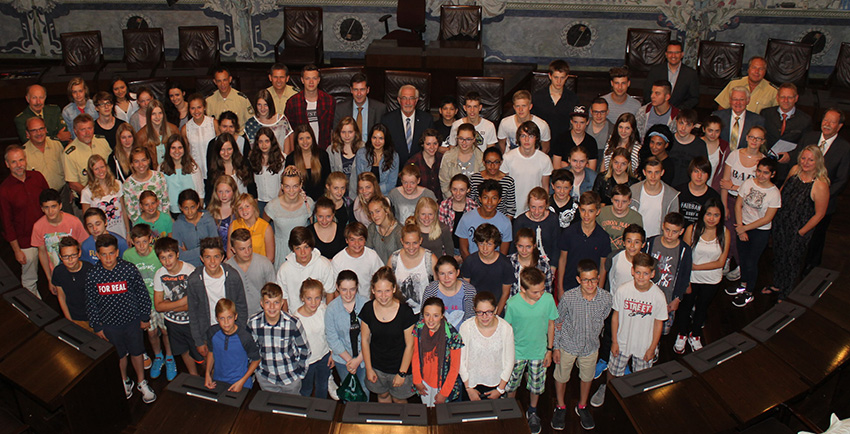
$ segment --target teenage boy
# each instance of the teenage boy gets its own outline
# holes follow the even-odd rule
[[[587,167],[595,171],[597,166],[597,144],[594,138],[586,133],[589,120],[589,114],[585,106],[576,106],[570,116],[570,122],[571,128],[569,132],[555,138],[551,151],[554,169],[567,168],[570,166],[570,157],[572,149],[581,146],[585,149],[587,160]]]
[[[128,353],[137,378],[137,389],[142,395],[143,402],[147,404],[156,401],[156,396],[144,378],[143,355],[145,351],[142,331],[148,329],[150,324],[151,301],[141,275],[136,267],[120,258],[117,239],[112,234],[104,234],[97,237],[96,246],[99,263],[93,266],[86,280],[86,308],[90,325],[96,334],[114,346],[119,357],[119,367],[127,400],[132,396],[134,382],[127,377]]]
[[[48,189],[39,193],[39,201],[41,209],[44,215],[36,221],[33,227],[30,242],[31,246],[38,248],[38,257],[39,261],[48,281],[48,287],[53,295],[57,294],[56,289],[52,283],[53,268],[60,263],[58,242],[64,237],[69,236],[81,243],[89,236],[79,219],[73,215],[62,211],[60,194],[56,190]]]
[[[89,237],[83,241],[81,245],[82,253],[82,260],[88,262],[93,265],[97,263],[97,257],[95,243],[97,237],[108,232],[118,239],[119,253],[122,257],[129,247],[125,239],[121,236],[113,232],[107,230],[106,215],[104,211],[98,208],[91,207],[83,214],[83,222],[88,233]]]
[[[299,320],[282,310],[284,302],[282,289],[276,283],[268,283],[261,289],[263,312],[255,315],[248,320],[247,329],[258,346],[261,358],[256,377],[261,390],[296,395],[300,393],[301,382],[307,372],[306,360],[310,357],[311,352],[307,344],[304,330]]]
[[[483,108],[480,94],[475,91],[470,91],[465,96],[463,107],[467,116],[457,120],[452,125],[452,130],[450,133],[449,143],[455,143],[459,126],[466,123],[473,125],[475,132],[475,140],[474,144],[482,151],[488,147],[495,146],[498,142],[495,126],[491,121],[482,117],[480,113]]]
[[[325,292],[325,304],[329,303],[334,299],[336,290],[335,277],[330,261],[322,255],[320,251],[315,248],[315,239],[310,230],[302,226],[291,230],[288,244],[291,251],[277,273],[276,281],[283,290],[283,310],[294,316],[297,309],[304,304],[300,296],[300,289],[304,279],[313,278],[321,282]]]
[[[530,229],[534,235],[534,243],[538,250],[540,257],[550,263],[553,273],[556,271],[557,264],[553,264],[555,259],[561,254],[557,247],[557,242],[561,229],[556,215],[548,209],[549,195],[543,187],[535,187],[528,195],[529,210],[513,220],[513,232],[515,240],[517,232],[524,228]],[[512,253],[516,251],[515,245],[510,248]]]
[[[653,281],[664,293],[667,302],[668,320],[664,322],[663,335],[668,335],[674,321],[675,315],[682,298],[689,286],[692,267],[691,247],[680,239],[685,230],[685,221],[680,213],[669,213],[664,220],[662,234],[648,240],[645,251],[657,260],[656,274]],[[684,337],[681,346],[682,352],[684,349]]]
[[[708,151],[707,146],[703,140],[695,136],[692,132],[696,124],[698,115],[696,111],[691,109],[685,109],[680,111],[676,119],[676,130],[669,151],[669,158],[672,159],[674,165],[672,186],[677,186],[688,182],[688,165],[696,158],[701,157],[708,158]]]
[[[578,262],[583,259],[589,259],[599,264],[600,270],[604,270],[606,258],[611,251],[610,238],[603,228],[596,223],[600,210],[601,199],[596,192],[590,191],[582,194],[579,200],[579,212],[581,220],[581,225],[573,225],[563,231],[560,237],[558,245],[561,251],[557,269],[558,277],[557,293],[558,298],[562,297],[564,289],[571,285],[574,271],[566,272],[566,270],[577,270]],[[606,272],[602,271],[599,280],[604,281]]]
[[[612,204],[604,207],[596,221],[606,232],[609,236],[612,251],[620,250],[624,248],[623,237],[623,232],[626,227],[633,224],[643,227],[643,219],[640,213],[630,208],[632,193],[628,186],[623,184],[613,186],[612,193]]]
[[[580,382],[580,398],[575,410],[584,429],[589,430],[595,427],[594,419],[587,406],[592,381],[594,377],[594,368],[597,362],[599,347],[599,338],[603,325],[611,310],[613,298],[610,292],[599,289],[599,271],[596,264],[590,260],[581,260],[578,265],[578,286],[564,293],[558,305],[559,316],[555,324],[554,349],[553,358],[555,365],[554,373],[557,404],[552,418],[551,427],[556,430],[565,430],[566,406],[564,395],[573,365],[578,365]]]
[[[699,214],[703,206],[709,199],[713,198],[719,202],[721,201],[721,195],[707,184],[710,177],[712,168],[709,160],[705,157],[700,156],[693,159],[688,166],[689,182],[676,188],[680,192],[678,197],[679,205],[679,212],[684,218],[686,227],[697,222]]]
[[[192,265],[179,259],[179,243],[171,237],[165,237],[157,240],[154,246],[156,255],[162,265],[156,272],[154,279],[154,295],[153,300],[156,310],[161,313],[165,321],[172,353],[181,357],[190,375],[198,375],[197,365],[204,360],[197,351],[191,334],[188,307],[187,289],[189,277],[196,268]],[[173,355],[165,358],[166,376],[169,382],[177,375],[177,368]]]
[[[644,229],[639,225],[633,224],[624,229],[623,236],[624,247],[622,250],[613,252],[608,255],[605,265],[607,280],[604,288],[614,294],[618,288],[632,279],[632,270],[634,257],[643,250],[646,244],[646,237]]]
[[[515,114],[506,117],[501,120],[498,128],[497,135],[499,146],[503,154],[509,150],[517,148],[519,144],[516,139],[516,132],[518,127],[523,123],[527,121],[532,121],[537,125],[541,132],[541,148],[545,150],[549,149],[551,139],[551,135],[548,123],[541,118],[531,113],[533,106],[531,93],[526,90],[520,90],[515,92],[512,98],[513,106]]]
[[[613,293],[612,340],[608,369],[608,381],[624,375],[630,361],[633,372],[651,368],[657,355],[657,349],[664,322],[668,318],[664,293],[652,282],[655,272],[656,260],[642,251],[633,258],[633,280],[624,284]],[[607,386],[603,383],[591,399],[591,406],[598,407],[603,405]]]
[[[570,66],[566,61],[558,59],[551,62],[548,67],[549,85],[535,92],[532,97],[534,105],[532,109],[533,114],[538,116],[548,123],[552,137],[558,137],[569,131],[569,126],[563,121],[572,111],[579,102],[578,96],[566,86],[570,73]],[[547,146],[542,149],[547,155],[551,149]]]
[[[207,345],[210,350],[206,356],[205,386],[211,389],[216,388],[216,380],[231,384],[227,391],[238,392],[245,388],[251,389],[253,385],[253,375],[260,363],[260,353],[256,343],[251,335],[244,327],[240,327],[237,323],[238,316],[233,302],[225,298],[218,301],[215,307],[215,313],[218,323],[210,328],[207,333]],[[239,345],[230,344],[232,336],[239,341]]]
[[[505,390],[510,398],[514,399],[525,372],[527,387],[530,393],[529,405],[526,414],[531,433],[536,434],[541,431],[541,422],[537,412],[539,397],[545,392],[546,370],[551,366],[555,326],[554,321],[559,318],[553,295],[545,292],[545,275],[538,268],[528,267],[520,272],[520,292],[509,299],[506,306],[505,320],[514,328],[515,364]]]
[[[179,242],[183,260],[199,268],[202,262],[201,258],[200,241],[205,238],[218,237],[218,227],[209,213],[200,210],[202,203],[197,191],[187,189],[181,192],[178,197],[178,203],[181,213],[173,225],[172,237]]]
[[[262,311],[260,289],[268,282],[275,281],[275,272],[274,267],[267,257],[254,253],[253,249],[251,232],[245,228],[234,230],[230,237],[230,243],[235,252],[234,256],[225,262],[239,272],[244,288],[249,317]]]
[[[358,288],[358,292],[361,296],[369,298],[370,293],[370,283],[372,275],[384,265],[376,252],[372,249],[365,246],[368,235],[368,231],[365,225],[357,221],[355,221],[345,226],[344,235],[347,247],[335,255],[331,262],[333,270],[334,279],[342,270],[349,270],[354,271],[357,275],[359,284]]]
[[[500,232],[502,240],[499,249],[503,255],[507,255],[512,237],[512,229],[510,220],[496,209],[501,201],[501,189],[498,181],[489,179],[484,181],[478,186],[480,206],[475,210],[464,213],[459,222],[455,234],[459,239],[461,256],[464,260],[472,253],[476,253],[478,248],[473,242],[475,229],[482,224],[489,223],[496,227]]]
[[[645,180],[637,183],[630,187],[632,195],[631,208],[639,212],[643,220],[643,225],[649,238],[660,234],[663,217],[670,212],[675,212],[679,211],[678,192],[660,179],[664,174],[663,163],[654,157],[648,157],[643,172]]]
[[[80,244],[73,237],[63,237],[59,243],[59,252],[61,263],[54,268],[53,272],[52,281],[57,290],[57,297],[62,311],[65,318],[88,330],[93,331],[89,325],[86,310],[85,287],[86,278],[92,267],[90,263],[80,260]]]
[[[123,253],[123,259],[135,265],[141,274],[149,294],[150,299],[154,301],[154,280],[157,270],[162,266],[153,249],[153,240],[151,228],[146,224],[137,224],[131,229],[130,236],[134,246]],[[152,379],[158,378],[165,363],[165,358],[162,353],[162,346],[165,350],[165,356],[173,359],[167,331],[162,315],[152,307],[150,314],[150,328],[146,330],[148,338],[155,356],[150,369]],[[160,330],[162,336],[160,340]]]
[[[515,184],[516,212],[514,218],[527,211],[527,194],[535,187],[544,187],[549,185],[549,178],[553,169],[553,165],[549,156],[540,150],[540,130],[534,122],[528,121],[519,126],[517,133],[518,148],[510,151],[505,155],[501,170],[514,178]]]
[[[445,152],[449,150],[451,146],[449,140],[453,124],[457,118],[458,108],[454,96],[447,96],[442,100],[438,110],[439,114],[439,120],[434,123],[434,128],[439,132],[439,137],[442,141],[442,145],[437,150],[441,152]]]
[[[671,95],[672,89],[670,82],[666,80],[660,80],[652,83],[652,89],[648,103],[640,107],[635,115],[637,127],[641,137],[645,137],[648,130],[655,125],[666,125],[670,128],[672,132],[676,133],[676,119],[678,115],[678,109],[670,104],[669,100]]]
[[[201,239],[199,249],[203,266],[196,268],[189,277],[187,287],[188,307],[191,335],[199,354],[205,358],[208,351],[205,341],[206,333],[209,327],[217,323],[214,313],[214,307],[220,299],[227,298],[235,302],[237,312],[240,318],[247,318],[247,308],[242,280],[238,272],[229,265],[222,263],[225,256],[225,251],[220,237],[216,234],[215,236]]]
[[[635,115],[642,105],[637,99],[627,94],[631,83],[629,69],[625,67],[614,67],[609,70],[610,82],[612,92],[602,96],[608,103],[608,113],[607,117],[610,122],[615,123],[621,114],[628,113]]]
[[[597,155],[603,155],[605,147],[610,137],[614,130],[614,124],[607,118],[608,114],[608,103],[604,98],[598,97],[592,101],[590,110],[591,120],[587,130],[587,134],[591,135],[595,140],[597,144]]]
[[[496,227],[485,222],[475,229],[473,239],[478,248],[477,254],[472,254],[463,261],[461,268],[461,277],[469,282],[479,291],[486,291],[492,293],[497,301],[495,315],[501,315],[509,296],[514,277],[514,269],[509,259],[495,248],[501,244],[501,235]]]
[[[567,228],[578,219],[578,202],[574,200],[571,194],[573,188],[574,176],[570,170],[566,169],[557,169],[552,172],[550,179],[551,190],[554,192],[549,201],[549,211],[554,213],[558,219],[559,225],[562,231]]]

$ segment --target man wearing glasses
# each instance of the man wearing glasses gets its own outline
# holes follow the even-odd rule
[[[673,40],[668,43],[665,54],[667,61],[654,66],[649,71],[644,92],[644,100],[649,100],[652,91],[651,84],[659,80],[666,80],[670,82],[673,88],[670,100],[671,105],[680,109],[692,109],[698,104],[700,93],[698,76],[694,69],[682,64],[683,54],[683,44],[679,41]]]
[[[728,142],[732,150],[742,147],[746,147],[745,132],[749,131],[754,126],[764,126],[764,118],[758,114],[748,110],[748,106],[750,99],[750,92],[745,86],[740,86],[732,89],[730,99],[730,108],[716,111],[712,113],[723,121],[723,125],[720,138]]]
[[[70,191],[65,180],[63,149],[62,143],[48,136],[45,121],[37,117],[33,117],[27,120],[25,133],[28,140],[24,145],[27,170],[33,170],[39,172],[46,180],[49,187],[59,192],[62,200],[62,209],[67,212],[72,212],[70,197]]]
[[[383,115],[381,121],[389,130],[392,141],[401,163],[409,160],[411,156],[422,150],[420,139],[423,132],[429,128],[433,128],[433,117],[427,112],[415,109],[419,96],[419,91],[412,85],[404,85],[399,89],[397,97],[399,109],[393,110]]]

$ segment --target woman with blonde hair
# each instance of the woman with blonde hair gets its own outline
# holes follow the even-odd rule
[[[123,206],[123,194],[122,183],[115,178],[112,172],[107,166],[106,162],[100,154],[94,154],[88,159],[87,170],[89,174],[87,184],[81,193],[81,206],[84,213],[91,207],[99,208],[106,214],[107,220],[106,225],[108,230],[126,238],[129,232],[130,222]]]
[[[289,237],[293,228],[308,225],[313,207],[313,200],[303,194],[301,176],[296,166],[286,166],[283,171],[281,177],[281,190],[277,199],[268,203],[263,214],[263,220],[271,220],[274,225],[275,243],[275,269],[279,269],[291,251],[289,247]]]
[[[350,222],[355,221],[353,210],[354,203],[352,199],[348,194],[349,177],[342,172],[335,171],[330,173],[326,181],[325,192],[325,197],[331,200],[334,205],[334,216],[337,222],[344,228]]]
[[[378,255],[382,262],[386,263],[392,253],[401,248],[401,242],[400,237],[401,231],[401,227],[392,212],[389,200],[385,197],[381,197],[375,196],[370,199],[368,205],[369,212],[372,223],[368,227],[368,234],[366,246],[374,250]]]
[[[165,117],[165,110],[162,103],[155,99],[149,104],[146,116],[146,124],[137,132],[136,141],[138,145],[147,147],[155,151],[156,161],[152,166],[155,171],[160,163],[161,164],[166,153],[165,142],[169,137],[175,134],[179,134],[179,130],[177,126],[167,121]]]
[[[402,294],[415,314],[420,314],[423,293],[428,284],[434,280],[433,268],[437,261],[437,257],[429,250],[422,247],[422,234],[418,225],[414,221],[404,225],[401,230],[401,248],[392,253],[386,265],[393,269]]]
[[[129,123],[123,123],[117,127],[116,136],[116,146],[112,153],[107,160],[107,164],[117,179],[123,183],[132,173],[132,169],[130,163],[130,153],[135,145],[135,132]]]
[[[371,223],[371,219],[369,215],[368,206],[369,201],[374,197],[384,197],[381,191],[377,177],[372,172],[363,172],[357,176],[357,196],[354,201],[353,210],[354,216],[356,220],[367,226]]]
[[[217,231],[224,245],[227,245],[230,231],[229,228],[234,218],[235,204],[235,197],[239,194],[236,182],[230,175],[219,175],[211,185],[212,189],[211,195],[211,199],[207,207],[207,210],[213,218],[217,226]]]
[[[415,222],[418,226],[422,235],[422,247],[429,250],[439,257],[445,255],[454,255],[455,246],[452,237],[451,229],[443,223],[439,221],[438,215],[439,211],[439,207],[436,201],[429,197],[421,197],[416,205],[413,216],[407,219],[406,223]]]
[[[623,184],[629,187],[639,181],[634,175],[631,167],[629,150],[625,148],[617,148],[613,150],[607,170],[601,176],[597,176],[592,190],[599,194],[604,204],[610,205],[614,186]]]
[[[257,200],[248,194],[240,194],[234,203],[237,216],[229,227],[227,250],[227,257],[231,258],[235,253],[230,242],[230,235],[236,230],[241,229],[245,229],[249,231],[251,235],[253,252],[266,257],[272,262],[274,262],[275,256],[275,243],[274,234],[271,227],[267,221],[260,218],[260,214]]]
[[[357,193],[357,184],[356,180],[357,174],[355,159],[356,153],[363,145],[361,137],[363,137],[354,119],[350,116],[345,116],[337,125],[332,134],[331,145],[327,150],[329,157],[332,172],[343,172],[349,181],[348,195],[353,199]]]
[[[89,114],[94,120],[98,120],[99,114],[94,104],[89,95],[89,89],[82,77],[74,77],[69,82],[67,88],[67,94],[70,102],[62,109],[62,116],[67,126],[72,126],[75,118],[81,114]],[[69,128],[72,139],[76,137],[73,128]]]

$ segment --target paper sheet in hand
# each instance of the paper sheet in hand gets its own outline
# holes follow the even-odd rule
[[[784,152],[789,152],[794,150],[797,148],[797,144],[784,140],[778,140],[773,146],[770,150],[770,153],[775,155]]]

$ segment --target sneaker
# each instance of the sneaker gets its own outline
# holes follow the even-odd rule
[[[607,370],[608,366],[608,362],[600,359],[597,363],[596,366],[595,374],[594,375],[594,379],[597,379]]]
[[[149,404],[155,401],[157,397],[153,390],[148,384],[147,380],[142,380],[137,387],[137,389],[142,395],[142,399],[145,404]]]
[[[552,419],[551,424],[552,429],[557,430],[564,430],[565,428],[566,412],[566,408],[560,408],[556,407],[554,411]]]
[[[586,407],[582,409],[577,406],[576,405],[575,410],[576,414],[580,417],[580,422],[583,429],[587,430],[591,430],[595,428],[595,423],[590,410]]]
[[[678,334],[676,340],[674,344],[674,352],[678,354],[684,354],[685,350],[685,346],[688,339],[685,335]]]
[[[736,281],[740,279],[741,275],[740,266],[736,266],[735,268],[731,270],[725,275],[728,280],[732,281]]]
[[[529,413],[527,412],[526,414],[530,431],[533,434],[539,434],[542,429],[540,417],[538,416],[537,412]]]
[[[146,353],[144,353],[143,356],[143,366],[145,370],[151,369],[152,361]]]
[[[689,345],[690,345],[692,352],[694,352],[698,351],[703,348],[703,345],[701,341],[701,337],[699,336],[689,336],[687,340]],[[684,348],[684,343],[683,346]]]
[[[596,407],[601,407],[604,403],[606,390],[607,388],[606,384],[601,384],[595,393],[591,396],[590,402],[591,406]]]
[[[166,380],[171,381],[176,377],[178,372],[176,363],[173,357],[174,356],[170,356],[165,359],[166,375]]]
[[[339,399],[338,392],[337,394],[338,386],[334,381],[334,377],[331,375],[328,379],[328,394],[331,399],[338,401]]]
[[[743,292],[734,298],[732,303],[736,307],[744,307],[751,302],[754,298],[752,293],[748,292]]]
[[[150,375],[152,379],[157,379],[161,374],[165,361],[163,356],[159,353],[153,360],[152,364],[150,368]]]
[[[132,380],[128,378],[123,383],[125,391],[126,399],[130,399],[132,397],[133,393],[133,388],[135,384]]]
[[[725,262],[722,272],[724,276],[729,273],[730,269],[730,267],[731,257],[728,257]]]
[[[734,296],[738,295],[746,291],[746,287],[742,285],[739,285],[735,287],[729,287],[724,290],[727,295]]]

